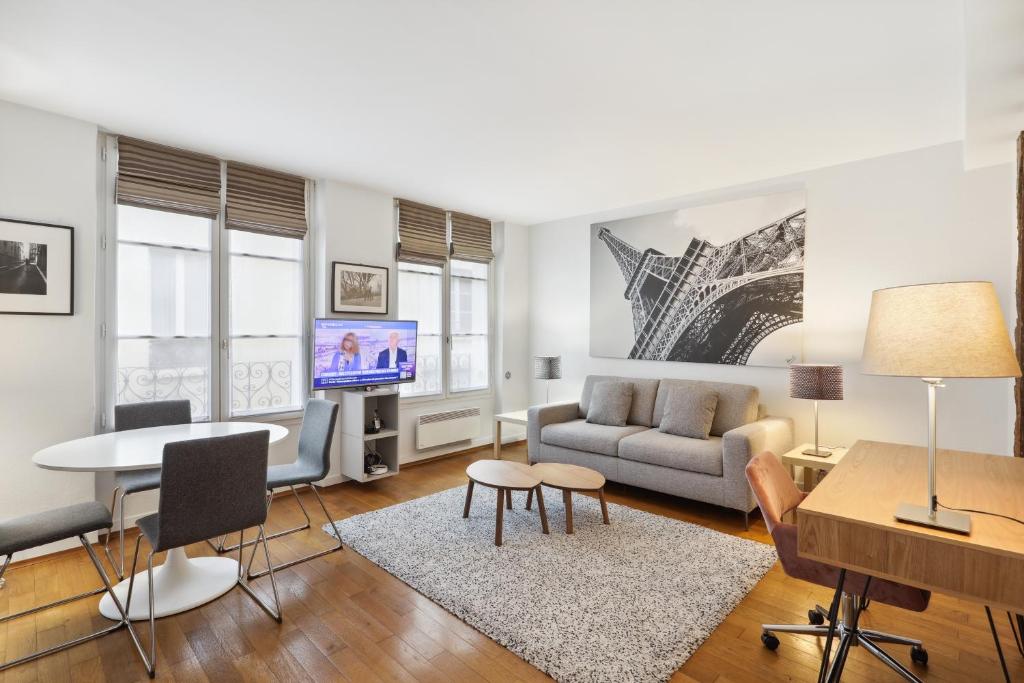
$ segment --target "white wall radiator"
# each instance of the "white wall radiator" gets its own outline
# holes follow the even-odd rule
[[[419,450],[471,439],[479,435],[480,431],[480,418],[481,412],[479,407],[469,408],[419,415],[416,424],[416,448]]]

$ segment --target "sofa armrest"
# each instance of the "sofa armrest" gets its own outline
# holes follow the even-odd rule
[[[745,469],[748,462],[753,456],[768,450],[779,456],[794,448],[793,420],[789,418],[768,416],[728,431],[723,436],[723,475],[726,480],[726,506],[745,511],[752,510],[757,504],[746,478]]]
[[[541,430],[546,425],[570,421],[578,417],[579,402],[572,403],[550,404],[533,406],[528,409],[528,422],[527,426],[528,446],[528,458],[531,463],[536,462],[535,458],[539,455],[540,447]]]

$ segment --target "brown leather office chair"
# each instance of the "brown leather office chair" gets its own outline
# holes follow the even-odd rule
[[[916,682],[921,680],[879,646],[883,643],[911,646],[911,658],[914,663],[923,665],[927,663],[928,656],[920,641],[859,627],[858,621],[869,600],[919,612],[926,609],[930,600],[930,592],[905,585],[864,575],[798,556],[795,509],[806,495],[799,490],[777,456],[768,451],[751,458],[745,472],[775,545],[782,566],[787,575],[836,590],[829,611],[817,605],[809,614],[810,625],[763,624],[762,643],[772,651],[780,645],[775,633],[787,633],[820,636],[827,638],[819,681],[839,681],[850,646],[859,645],[890,667],[906,680]],[[839,643],[834,660],[829,664],[828,660],[834,635],[838,635]]]

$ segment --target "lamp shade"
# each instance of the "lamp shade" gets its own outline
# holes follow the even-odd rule
[[[545,380],[561,379],[561,356],[534,356],[534,364],[535,378]]]
[[[802,399],[823,400],[842,400],[844,396],[843,391],[843,369],[841,365],[827,364],[790,364],[790,397]]]
[[[881,289],[873,292],[862,360],[862,372],[866,374],[936,378],[1020,377],[1021,371],[1013,350],[994,287],[991,282],[948,282]]]

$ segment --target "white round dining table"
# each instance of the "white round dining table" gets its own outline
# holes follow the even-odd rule
[[[164,445],[172,442],[269,430],[269,443],[280,441],[288,435],[288,430],[280,425],[254,422],[209,422],[147,428],[100,434],[57,444],[38,451],[32,458],[34,464],[45,469],[65,471],[116,471],[149,469],[161,466]],[[154,568],[155,616],[159,618],[189,610],[211,601],[230,590],[236,584],[239,568],[238,560],[225,557],[189,557],[183,547],[168,551],[164,564]],[[147,571],[136,573],[129,618],[133,620],[149,619]],[[105,594],[100,603],[100,613],[116,621],[120,616],[110,596]],[[129,582],[126,578],[113,588],[123,605],[126,599]],[[230,495],[230,483],[225,481],[225,495]]]

